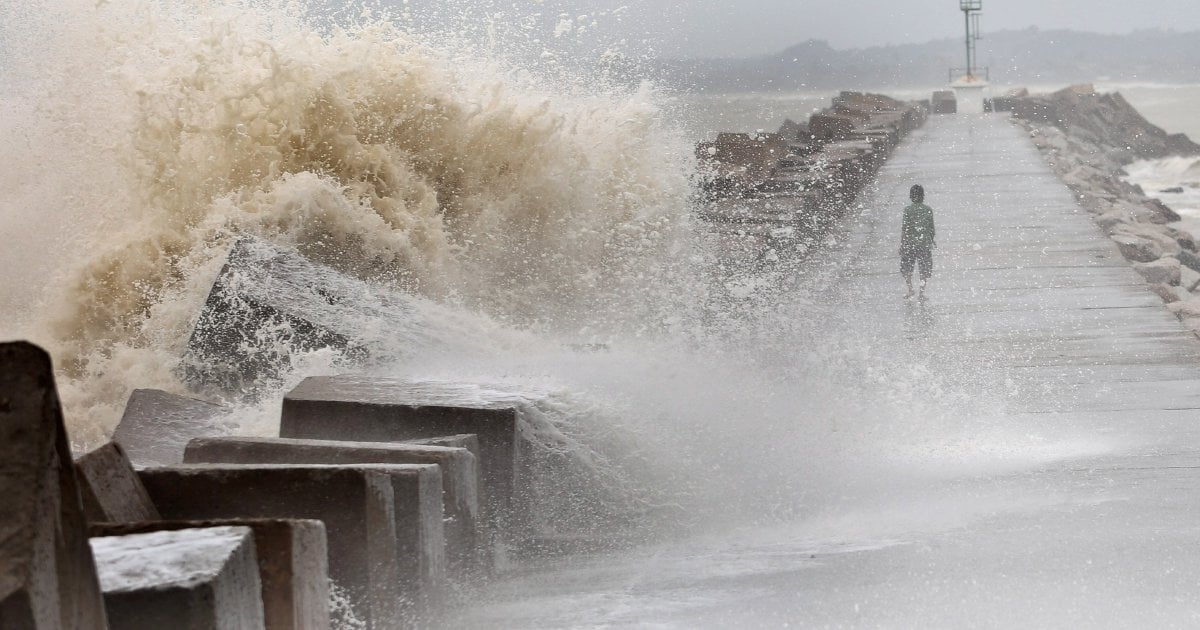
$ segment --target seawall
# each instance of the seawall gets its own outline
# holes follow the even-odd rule
[[[1098,226],[1116,243],[1122,254],[1168,306],[1194,332],[1200,335],[1200,284],[1188,276],[1200,273],[1200,259],[1195,235],[1171,225],[1181,218],[1175,211],[1140,188],[1123,180],[1124,167],[1138,160],[1200,155],[1200,146],[1182,134],[1169,134],[1149,122],[1118,93],[1103,94],[1083,83],[1051,94],[1023,94],[1002,99],[1003,109],[1011,109],[1013,122],[1026,130],[1047,163],[1076,196],[1079,205],[1088,211]]]
[[[834,97],[830,106],[797,123],[789,119],[774,133],[720,133],[715,141],[700,143],[695,151],[700,164],[700,200],[698,214],[710,231],[760,240],[769,248],[804,252],[842,216],[907,135],[924,124],[929,114],[928,104],[896,100],[884,95],[845,91]]]

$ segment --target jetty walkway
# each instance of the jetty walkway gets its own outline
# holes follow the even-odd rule
[[[837,246],[795,283],[796,313],[855,339],[894,371],[905,364],[939,387],[913,391],[910,417],[893,419],[921,439],[903,440],[910,452],[891,456],[893,479],[858,479],[839,501],[829,501],[794,525],[766,527],[599,558],[577,559],[504,585],[461,621],[467,626],[534,627],[1186,627],[1200,624],[1200,340],[1172,316],[1044,163],[1027,136],[1003,116],[935,116],[901,146],[860,200],[862,208]],[[900,212],[912,183],[923,183],[938,223],[935,274],[926,303],[906,299],[897,264]],[[887,453],[887,439],[863,447]]]

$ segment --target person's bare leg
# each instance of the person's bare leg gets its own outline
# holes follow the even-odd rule
[[[906,298],[911,298],[914,294],[912,282],[912,278],[911,274],[904,276],[907,288]]]
[[[919,283],[919,287],[918,300],[926,300],[925,294],[925,290],[927,282],[926,279],[922,279]],[[910,289],[910,295],[911,293],[911,287]]]

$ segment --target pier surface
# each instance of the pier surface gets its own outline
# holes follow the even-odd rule
[[[794,287],[797,314],[849,332],[891,365],[914,365],[945,386],[945,402],[931,388],[914,393],[913,407],[932,410],[944,404],[962,412],[952,425],[944,418],[904,418],[911,432],[946,438],[913,442],[921,452],[898,458],[894,483],[856,479],[846,485],[844,501],[828,501],[790,525],[774,525],[599,557],[575,558],[496,586],[479,608],[465,612],[462,626],[532,627],[1180,627],[1200,622],[1200,342],[1173,317],[1049,170],[1023,132],[1000,116],[936,116],[902,146],[861,199],[863,208],[839,244]],[[935,272],[928,302],[906,301],[897,258],[900,213],[912,183],[923,183],[938,226]]]

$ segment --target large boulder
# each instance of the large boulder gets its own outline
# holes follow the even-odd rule
[[[1117,245],[1121,253],[1126,259],[1137,262],[1151,262],[1160,258],[1163,253],[1162,246],[1150,238],[1122,231],[1118,231],[1110,237]]]
[[[1118,93],[1099,94],[1089,84],[1071,87],[1052,94],[1016,99],[1013,104],[1013,115],[1037,124],[1054,126],[1078,137],[1089,137],[1093,144],[1103,149],[1125,149],[1141,160],[1178,155],[1200,155],[1200,146],[1180,134],[1171,135],[1149,122]]]
[[[1156,216],[1151,222],[1163,224],[1173,222],[1180,221],[1182,217],[1178,213],[1158,199],[1148,198],[1143,202],[1143,206],[1152,212]]]
[[[1165,284],[1151,284],[1150,288],[1163,302],[1168,304],[1177,302],[1181,299],[1178,292],[1183,289]]]
[[[1111,232],[1121,223],[1162,225],[1168,222],[1155,208],[1142,203],[1114,197],[1114,195],[1104,193],[1098,194],[1080,193],[1081,198],[1097,200],[1092,202],[1101,210],[1095,220],[1102,229]],[[1165,228],[1154,230],[1158,233],[1166,233]]]
[[[1178,241],[1166,232],[1162,226],[1147,224],[1121,224],[1114,229],[1111,238],[1118,244],[1126,258],[1135,262],[1151,262],[1164,255],[1175,255],[1183,250]]]
[[[1163,233],[1172,238],[1178,243],[1183,250],[1193,253],[1197,251],[1197,247],[1194,236],[1189,232],[1170,226],[1163,227]]]
[[[1127,212],[1120,209],[1113,209],[1099,215],[1094,219],[1097,225],[1108,234],[1113,234],[1123,225],[1133,222]]]
[[[1200,297],[1195,297],[1190,299],[1176,302],[1167,305],[1167,308],[1182,320],[1200,320]]]
[[[1181,276],[1181,265],[1178,259],[1170,257],[1163,257],[1155,261],[1142,263],[1134,263],[1134,269],[1149,283],[1156,284],[1179,285]]]

